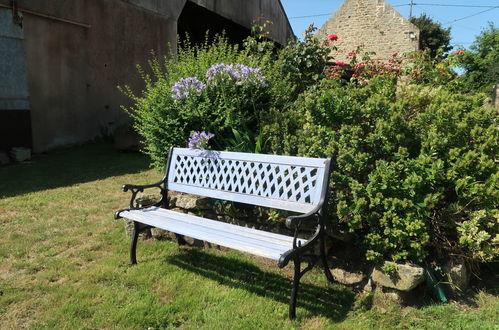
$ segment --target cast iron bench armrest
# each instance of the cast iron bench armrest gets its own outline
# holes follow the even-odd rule
[[[121,218],[120,213],[124,211],[136,209],[141,209],[135,202],[136,197],[139,192],[144,192],[145,189],[152,188],[159,188],[161,191],[163,196],[161,200],[156,204],[160,205],[162,203],[164,196],[164,192],[167,190],[162,187],[164,183],[164,179],[156,183],[145,185],[124,184],[122,187],[122,191],[125,192],[131,191],[132,195],[130,201],[129,208],[118,210],[115,214],[115,219]]]
[[[141,185],[125,184],[122,186],[122,190],[125,192],[127,192],[129,190],[136,190],[139,192],[143,192],[144,190],[144,189],[157,187],[158,188],[162,189],[161,185],[162,185],[164,181],[163,180],[159,181],[159,182],[147,185]]]
[[[297,254],[301,250],[305,250],[310,248],[318,239],[320,234],[324,231],[323,224],[321,220],[320,213],[322,207],[321,203],[314,208],[314,209],[307,213],[299,215],[295,215],[287,217],[286,222],[286,227],[295,231],[293,241],[293,247],[281,256],[281,257],[277,265],[281,268],[285,267],[293,257],[293,255]],[[304,222],[313,222],[317,225],[315,235],[303,244],[300,242],[298,242],[298,233],[301,227]]]
[[[300,227],[303,222],[317,221],[320,209],[321,209],[321,205],[318,205],[316,208],[309,212],[305,214],[296,215],[290,216],[286,218],[286,227],[290,229],[295,229],[299,227]]]

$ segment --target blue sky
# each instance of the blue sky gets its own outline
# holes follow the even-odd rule
[[[461,45],[466,48],[470,46],[482,29],[487,26],[488,21],[493,22],[497,28],[499,25],[499,0],[413,0],[413,16],[418,17],[420,14],[425,13],[438,22],[442,23],[446,27],[451,27],[452,45]],[[313,22],[316,27],[320,27],[341,4],[344,0],[280,0],[287,14],[295,35],[301,38],[304,30]],[[409,17],[409,4],[412,0],[385,0],[405,17]],[[323,15],[321,16],[297,18],[310,15]],[[460,5],[477,7],[458,7]]]

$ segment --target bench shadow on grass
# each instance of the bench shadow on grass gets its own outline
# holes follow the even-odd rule
[[[113,176],[136,173],[149,168],[149,161],[147,157],[138,153],[124,153],[116,151],[112,143],[94,143],[85,145],[53,151],[44,155],[35,155],[30,162],[19,164],[13,164],[0,168],[0,198],[16,196],[22,194],[61,187],[103,179]],[[115,188],[119,190],[119,185]]]
[[[168,257],[167,262],[176,266],[233,288],[243,289],[260,296],[270,298],[278,302],[288,305],[292,286],[292,280],[280,274],[265,271],[250,263],[232,258],[223,257],[205,253],[196,249],[190,249],[180,254]],[[305,275],[300,284],[300,290],[298,295],[297,308],[304,308],[311,316],[324,316],[336,322],[343,320],[354,304],[354,294],[348,289],[337,285],[333,287],[329,285],[319,286],[307,283],[303,283],[307,276],[313,276],[317,274],[313,272]]]

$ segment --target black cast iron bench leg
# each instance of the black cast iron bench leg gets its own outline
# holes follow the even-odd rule
[[[327,262],[326,245],[326,235],[322,235],[321,239],[320,240],[320,251],[321,259],[324,271],[326,277],[329,282],[334,282],[334,278],[330,270]]]
[[[135,221],[132,223],[134,224],[134,228],[132,238],[130,250],[130,265],[135,265],[137,264],[136,255],[136,250],[139,234],[143,231],[147,229],[151,228],[151,226],[145,225]]]
[[[294,268],[293,287],[291,293],[289,309],[289,318],[292,320],[296,318],[296,304],[299,288],[299,283],[301,278],[304,274],[312,269],[315,265],[317,261],[313,255],[309,257],[313,259],[307,263],[309,264],[301,271],[301,259],[300,255],[296,255],[293,260],[294,264]]]
[[[299,283],[301,276],[300,277],[301,271],[301,266],[300,257],[298,256],[294,258],[294,270],[293,285],[291,293],[289,309],[289,318],[291,319],[295,319],[296,315],[296,303],[299,287]]]

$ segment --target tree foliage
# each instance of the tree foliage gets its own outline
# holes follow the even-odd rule
[[[420,38],[419,43],[420,49],[430,48],[431,53],[432,57],[436,57],[440,48],[444,54],[448,52],[453,48],[450,44],[451,36],[451,28],[443,28],[441,24],[435,21],[424,13],[417,18],[413,17],[409,20],[420,29]]]
[[[457,51],[461,54],[457,58],[457,64],[464,69],[465,72],[462,77],[463,83],[467,86],[470,91],[486,91],[494,84],[499,84],[499,28],[495,27],[493,23],[489,23],[488,27],[481,32],[471,46],[469,51]]]

